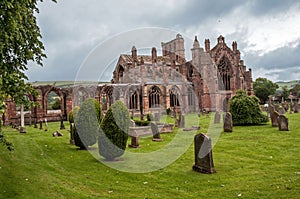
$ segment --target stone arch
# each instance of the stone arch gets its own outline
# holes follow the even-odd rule
[[[59,97],[60,103],[60,111],[58,112],[53,113],[56,114],[60,114],[64,113],[64,108],[66,108],[62,105],[64,105],[63,98],[63,96],[60,88],[56,87],[52,87],[54,86],[50,87],[45,91],[45,92],[43,96],[43,106],[44,110],[43,111],[45,115],[51,114],[53,112],[48,111],[49,107],[48,106],[48,95],[52,92],[53,92]]]
[[[233,77],[232,72],[232,65],[230,61],[227,56],[223,56],[219,61],[217,65],[218,70],[218,74],[219,90],[231,90],[232,85],[231,84],[231,78]]]

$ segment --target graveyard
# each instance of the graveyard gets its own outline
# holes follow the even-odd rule
[[[272,127],[271,121],[264,125],[242,126],[234,126],[232,132],[222,132],[213,147],[213,155],[215,174],[205,174],[193,171],[194,159],[194,145],[192,141],[187,151],[174,162],[166,167],[155,171],[144,173],[131,173],[119,171],[106,166],[91,155],[96,150],[97,146],[93,146],[88,150],[80,150],[75,146],[70,144],[69,123],[65,122],[65,129],[60,130],[60,122],[49,122],[47,130],[26,126],[27,133],[21,134],[16,130],[10,127],[3,128],[6,138],[14,144],[15,149],[12,153],[1,149],[0,170],[0,176],[1,198],[126,198],[297,198],[300,192],[300,133],[299,114],[285,114],[289,121],[289,131],[279,131],[278,127]],[[161,134],[161,142],[153,142],[151,137],[139,137],[139,148],[128,148],[125,150],[135,153],[146,153],[160,149],[172,141],[175,135],[188,133],[181,128],[174,127],[174,132]],[[192,132],[193,134],[208,133],[209,124],[214,118],[214,112],[209,115],[198,118],[197,114],[186,114],[186,127],[192,126],[196,122],[201,128]],[[165,116],[161,119],[171,123],[175,123],[173,118]],[[51,136],[54,131],[60,131],[64,136],[56,137]],[[126,164],[126,156],[125,158],[119,164]],[[132,141],[128,139],[128,145]]]

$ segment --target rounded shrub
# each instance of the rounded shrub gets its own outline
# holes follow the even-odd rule
[[[69,113],[68,115],[68,119],[70,124],[73,123],[74,123],[74,115],[76,119],[77,118],[80,107],[79,106],[75,106]]]
[[[150,121],[154,121],[154,117],[152,113],[148,113],[146,116],[148,122],[149,121],[150,123]]]
[[[73,111],[73,116],[75,120],[75,124],[74,137],[75,145],[81,148],[82,149],[86,149],[87,147],[92,145],[96,143],[97,139],[97,134],[99,126],[100,121],[101,123],[102,117],[102,111],[98,101],[92,98],[88,98],[90,99],[85,100],[79,109],[77,119]]]
[[[98,140],[98,144],[99,154],[108,160],[113,160],[117,157],[119,157],[124,154],[128,138],[128,134],[130,123],[130,115],[128,110],[126,106],[122,102],[118,100],[113,104],[111,106],[108,110],[101,124],[101,128],[99,130]]]
[[[262,113],[262,112],[259,105],[259,99],[255,96],[248,96],[245,91],[239,90],[238,90],[236,95],[230,100],[230,112],[232,116],[233,125],[254,125],[268,122],[268,117]]]

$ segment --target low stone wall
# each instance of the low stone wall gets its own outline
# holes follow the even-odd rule
[[[129,136],[134,137],[138,136],[139,137],[143,136],[152,135],[151,127],[149,126],[141,126],[139,127],[130,127],[129,130]],[[160,133],[173,133],[174,127],[174,125],[172,124],[158,124],[158,128]]]

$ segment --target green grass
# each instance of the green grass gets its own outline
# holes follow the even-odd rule
[[[52,133],[60,128],[60,123],[50,123],[47,132],[29,127],[26,134],[21,134],[7,126],[4,130],[7,140],[14,143],[15,151],[11,153],[0,145],[0,198],[300,198],[300,114],[287,114],[290,122],[290,132],[279,132],[277,128],[272,128],[270,124],[266,125],[245,127],[234,127],[234,133],[222,133],[215,144],[213,150],[214,163],[217,173],[212,175],[197,173],[191,170],[194,163],[194,156],[193,143],[183,155],[168,167],[147,173],[129,173],[118,171],[106,166],[97,160],[87,151],[79,150],[74,146],[69,144],[69,134],[67,130],[62,130],[63,137],[52,137]],[[179,129],[173,134],[162,134],[163,142],[152,142],[150,137],[140,138],[140,149],[126,149],[130,152],[136,152],[145,153],[163,148],[169,144],[175,136],[187,133]],[[200,117],[201,132],[208,132],[210,118]],[[199,123],[196,115],[187,115],[187,126]],[[119,163],[126,164],[127,157]]]

